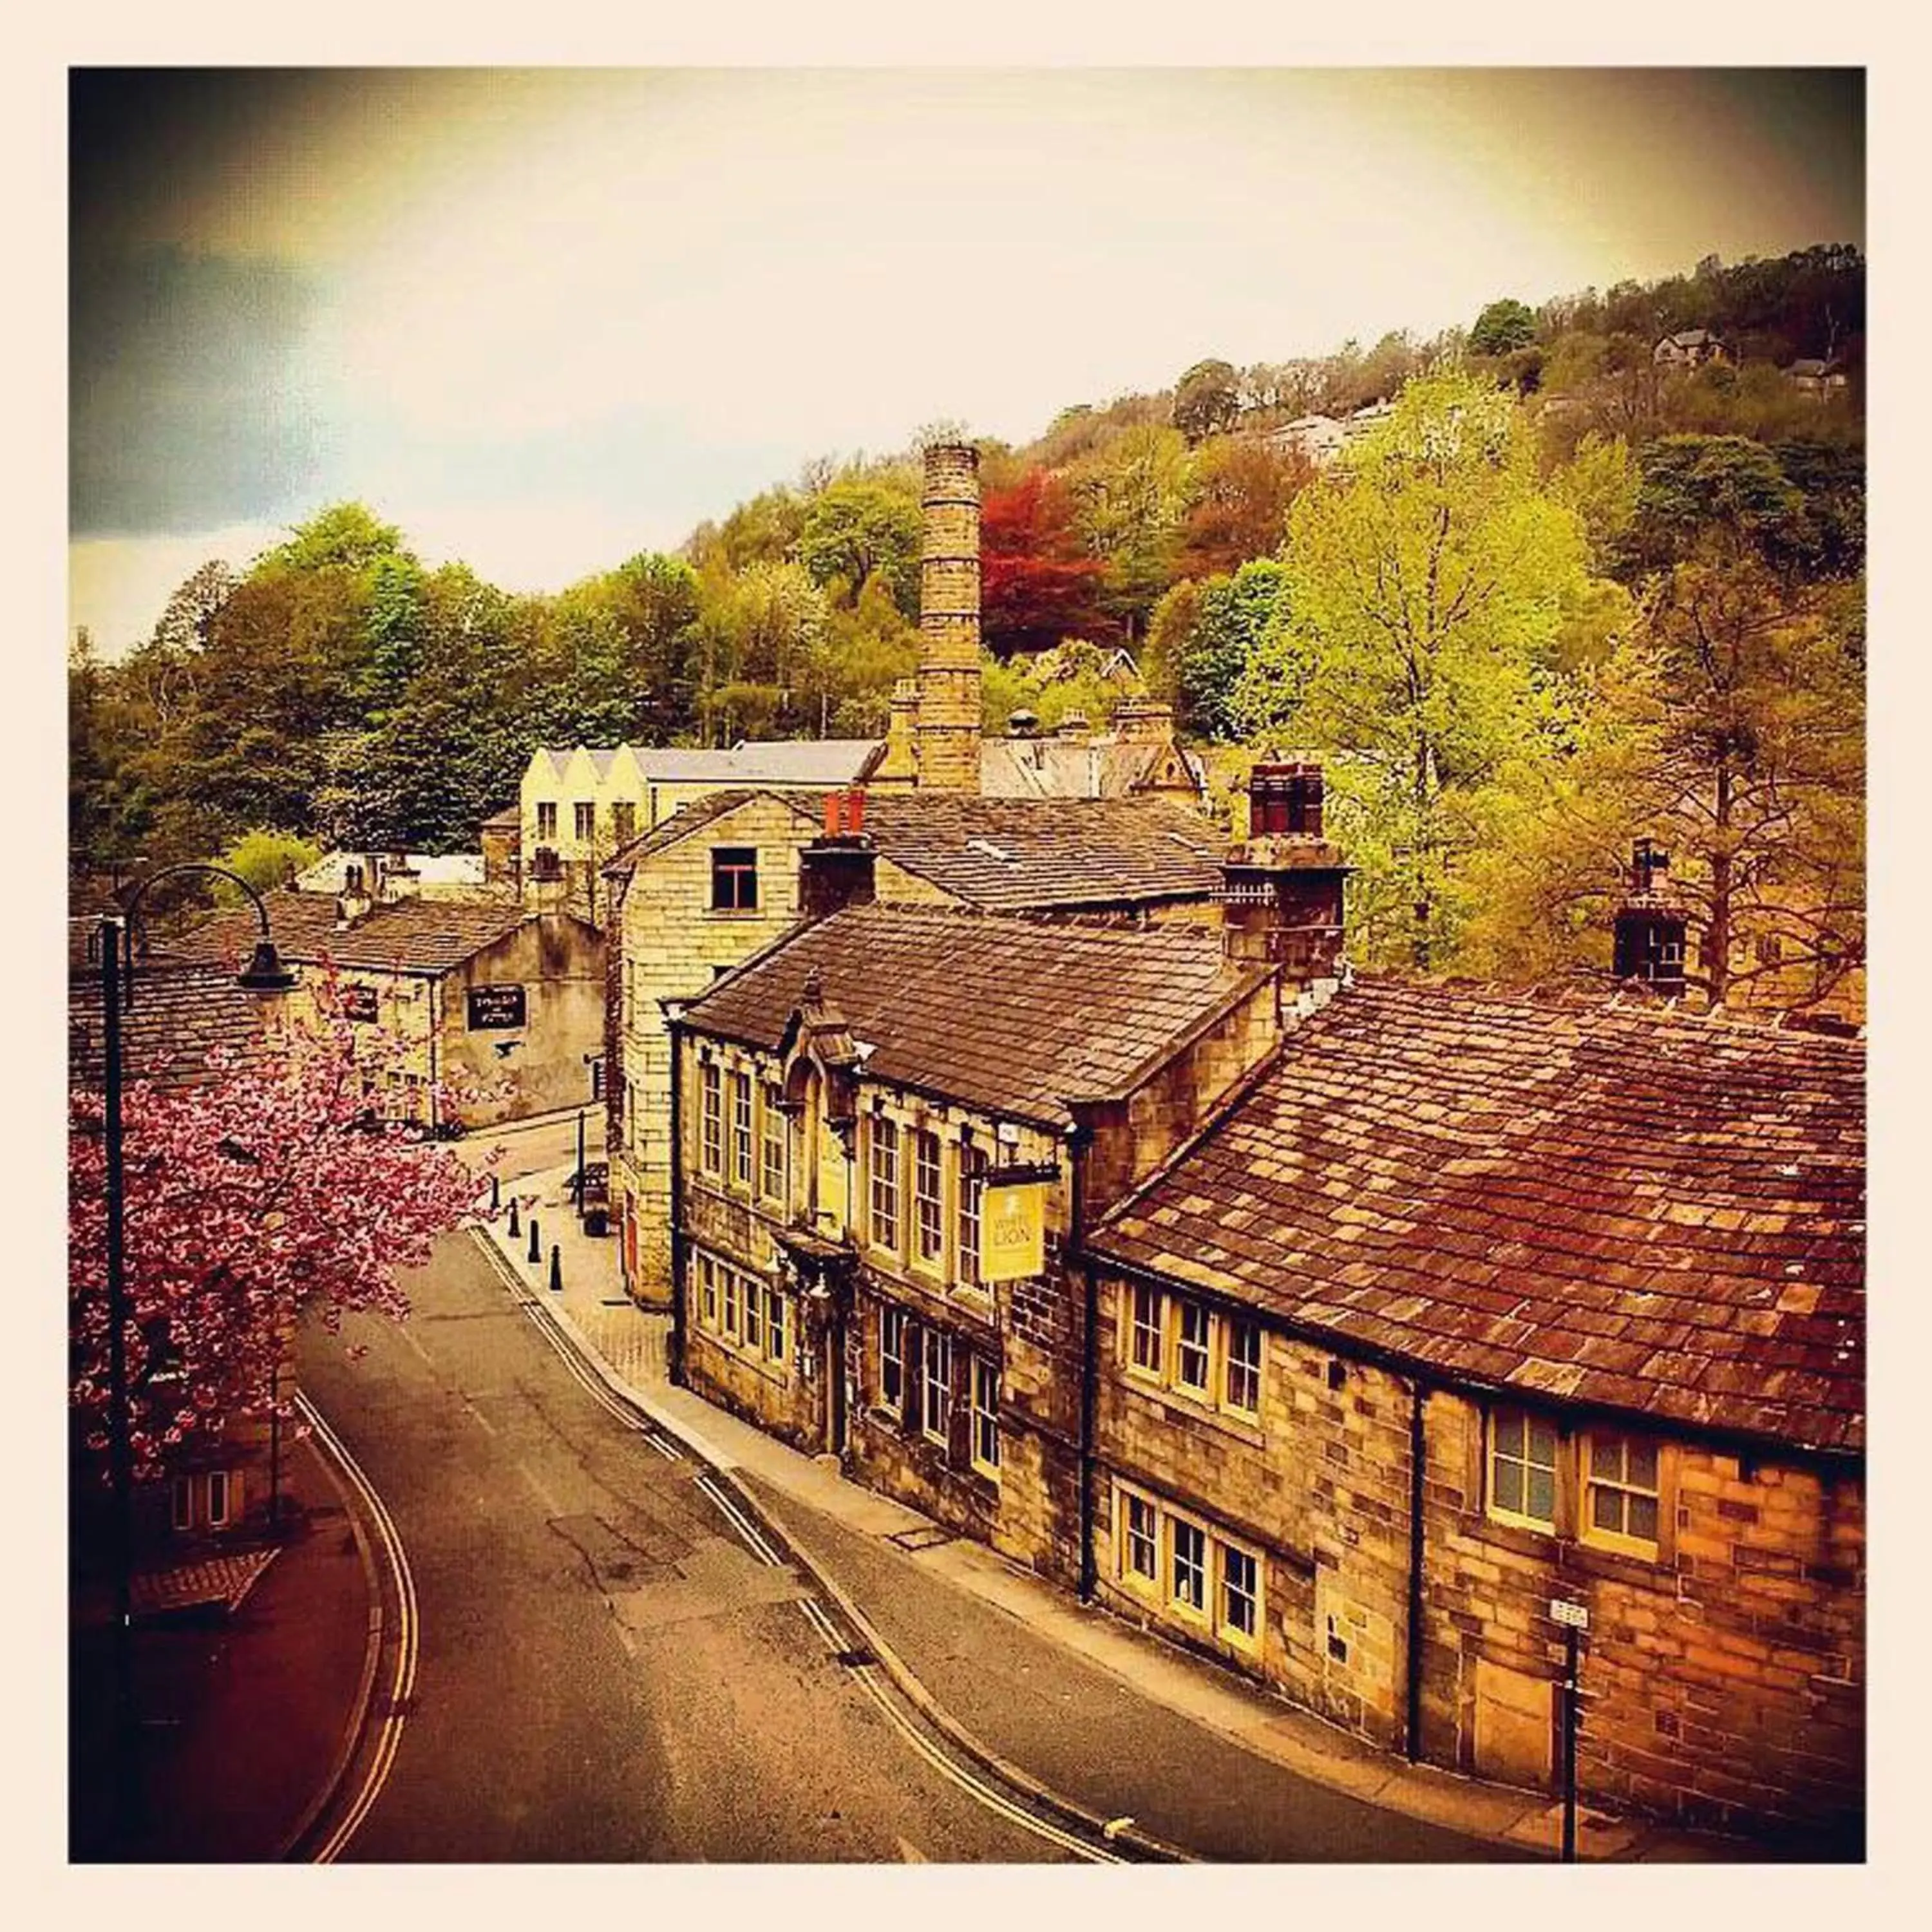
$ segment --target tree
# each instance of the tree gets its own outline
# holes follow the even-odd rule
[[[1219,439],[1198,452],[1193,470],[1193,499],[1182,526],[1178,567],[1189,576],[1199,578],[1232,573],[1252,560],[1274,556],[1285,538],[1288,509],[1294,496],[1316,474],[1312,464],[1297,452],[1277,448],[1258,437]]]
[[[820,588],[842,584],[844,602],[854,602],[868,580],[879,574],[902,614],[916,620],[920,608],[922,515],[917,495],[875,478],[849,476],[832,482],[811,500],[796,543],[796,559]]]
[[[982,627],[988,646],[998,656],[1049,649],[1070,634],[1099,640],[1112,634],[1114,626],[1100,604],[1102,562],[1085,550],[1075,522],[1075,503],[1063,480],[1036,468],[1009,489],[988,491],[982,504],[981,530]]]
[[[321,848],[313,842],[269,828],[256,828],[244,835],[219,856],[219,863],[238,874],[258,891],[266,892],[280,887],[298,872],[317,862],[323,856]],[[218,881],[214,892],[218,903],[240,904],[242,895],[232,884]]]
[[[1235,697],[1264,639],[1284,620],[1286,608],[1286,570],[1279,560],[1263,558],[1245,563],[1234,574],[1178,584],[1161,601],[1150,624],[1150,642],[1159,641],[1155,658],[1162,682],[1177,700],[1179,723],[1188,731],[1223,742],[1239,736],[1241,722],[1235,707]],[[1291,716],[1306,665],[1296,664],[1292,678],[1277,691],[1277,718]],[[1289,655],[1283,651],[1270,659],[1270,669],[1278,679],[1290,676]]]
[[[1181,523],[1192,498],[1190,471],[1185,439],[1174,428],[1150,425],[1127,429],[1095,457],[1077,467],[1069,480],[1086,550],[1102,561],[1102,607],[1122,625],[1131,644],[1154,603],[1175,579]]]
[[[1175,386],[1171,422],[1192,444],[1232,427],[1240,410],[1240,380],[1232,365],[1223,360],[1210,359],[1196,363],[1184,373]]]
[[[1798,539],[1804,499],[1786,478],[1772,451],[1750,439],[1733,436],[1675,435],[1662,437],[1644,449],[1630,544],[1631,555],[1639,567],[1655,569],[1700,556],[1733,562],[1751,554],[1769,560],[1789,560]]]
[[[476,1201],[478,1180],[448,1148],[422,1142],[412,1129],[370,1124],[366,1085],[394,1059],[392,1045],[337,1020],[257,1065],[219,1064],[206,1084],[176,1091],[136,1082],[124,1091],[124,1269],[129,1317],[124,1332],[133,1456],[137,1476],[152,1476],[181,1443],[219,1432],[239,1414],[268,1412],[278,1370],[296,1319],[312,1307],[334,1333],[346,1313],[368,1309],[402,1319],[409,1306],[396,1273],[427,1260],[434,1240],[457,1226]],[[98,1094],[78,1090],[70,1096],[69,1235],[72,1402],[87,1449],[106,1448],[109,1412],[104,1106]]]
[[[1460,370],[1412,382],[1385,422],[1352,454],[1348,472],[1302,493],[1291,513],[1285,563],[1286,616],[1261,640],[1232,700],[1233,714],[1251,740],[1292,732],[1293,742],[1336,754],[1335,780],[1359,867],[1356,902],[1371,952],[1402,954],[1421,967],[1450,953],[1468,908],[1465,861],[1486,834],[1484,816],[1511,763],[1560,741],[1566,714],[1555,654],[1568,610],[1585,599],[1588,583],[1582,522],[1540,486],[1520,404]]]
[[[1528,347],[1535,339],[1535,316],[1526,304],[1514,298],[1502,298],[1490,302],[1483,309],[1469,333],[1468,347],[1472,353],[1482,356],[1502,356]]]

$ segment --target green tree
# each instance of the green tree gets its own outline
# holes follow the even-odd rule
[[[1470,332],[1468,346],[1473,354],[1501,356],[1528,346],[1535,338],[1535,316],[1526,304],[1516,298],[1502,298],[1490,302],[1483,309]]]
[[[916,620],[919,609],[922,520],[917,493],[874,477],[848,476],[833,482],[813,498],[806,512],[796,545],[796,560],[822,590],[842,585],[842,602],[854,603],[868,581],[879,574],[903,615]]]
[[[1286,616],[1287,569],[1279,560],[1262,559],[1244,564],[1234,574],[1179,584],[1163,598],[1150,624],[1150,640],[1157,640],[1148,680],[1177,702],[1178,722],[1186,732],[1222,742],[1239,737],[1243,722],[1235,699],[1266,638],[1282,623]],[[1297,654],[1284,648],[1270,656],[1270,672],[1282,682],[1274,696],[1277,722],[1292,716],[1306,667]]]
[[[1240,382],[1234,366],[1222,360],[1210,359],[1196,363],[1184,374],[1174,387],[1172,423],[1192,444],[1232,428],[1240,415]]]
[[[1286,617],[1262,639],[1233,698],[1233,713],[1251,740],[1292,732],[1292,742],[1336,754],[1336,785],[1356,849],[1358,924],[1372,955],[1404,955],[1419,967],[1450,957],[1468,906],[1464,873],[1469,852],[1487,836],[1496,790],[1514,762],[1558,742],[1568,721],[1556,653],[1567,608],[1583,600],[1588,582],[1582,520],[1540,485],[1520,404],[1462,371],[1412,382],[1386,423],[1363,440],[1346,475],[1303,493],[1291,514],[1285,566]]]
[[[296,874],[316,862],[323,855],[322,848],[313,841],[271,828],[255,828],[245,833],[219,854],[218,862],[238,874],[257,891],[268,892],[281,886]],[[214,893],[218,903],[232,904],[242,902],[240,890],[225,881],[217,881]]]
[[[1129,428],[1072,474],[1068,482],[1076,505],[1076,520],[1088,550],[1103,562],[1102,605],[1124,626],[1130,644],[1138,635],[1153,606],[1176,578],[1182,522],[1192,498],[1192,479],[1185,438],[1174,428],[1150,425]]]

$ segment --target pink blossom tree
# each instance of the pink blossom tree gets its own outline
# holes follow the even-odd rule
[[[400,1321],[409,1308],[397,1271],[427,1261],[434,1241],[480,1207],[478,1173],[413,1126],[380,1120],[373,1102],[398,1053],[394,1042],[334,1015],[313,1031],[285,1035],[260,1060],[212,1054],[206,1082],[176,1090],[136,1082],[124,1090],[124,1253],[129,1318],[124,1333],[134,1472],[152,1477],[176,1447],[194,1436],[220,1432],[232,1417],[288,1406],[272,1391],[299,1315],[314,1308],[332,1334],[348,1312],[373,1310]],[[70,1254],[71,1397],[88,1448],[104,1450],[110,1426],[104,1104],[100,1093],[78,1090],[70,1100]]]

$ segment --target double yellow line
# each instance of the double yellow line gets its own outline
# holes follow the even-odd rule
[[[320,1864],[335,1862],[365,1819],[388,1778],[404,1724],[408,1700],[412,1694],[419,1651],[419,1623],[413,1576],[398,1532],[385,1504],[350,1453],[305,1395],[298,1394],[296,1403],[307,1422],[338,1463],[366,1508],[391,1570],[398,1609],[398,1645],[388,1703],[362,1781],[332,1832],[314,1854],[312,1862]]]

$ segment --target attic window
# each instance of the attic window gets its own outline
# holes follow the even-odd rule
[[[985,839],[976,838],[967,841],[968,850],[977,851],[999,862],[1005,863],[1016,862],[1013,854]]]

